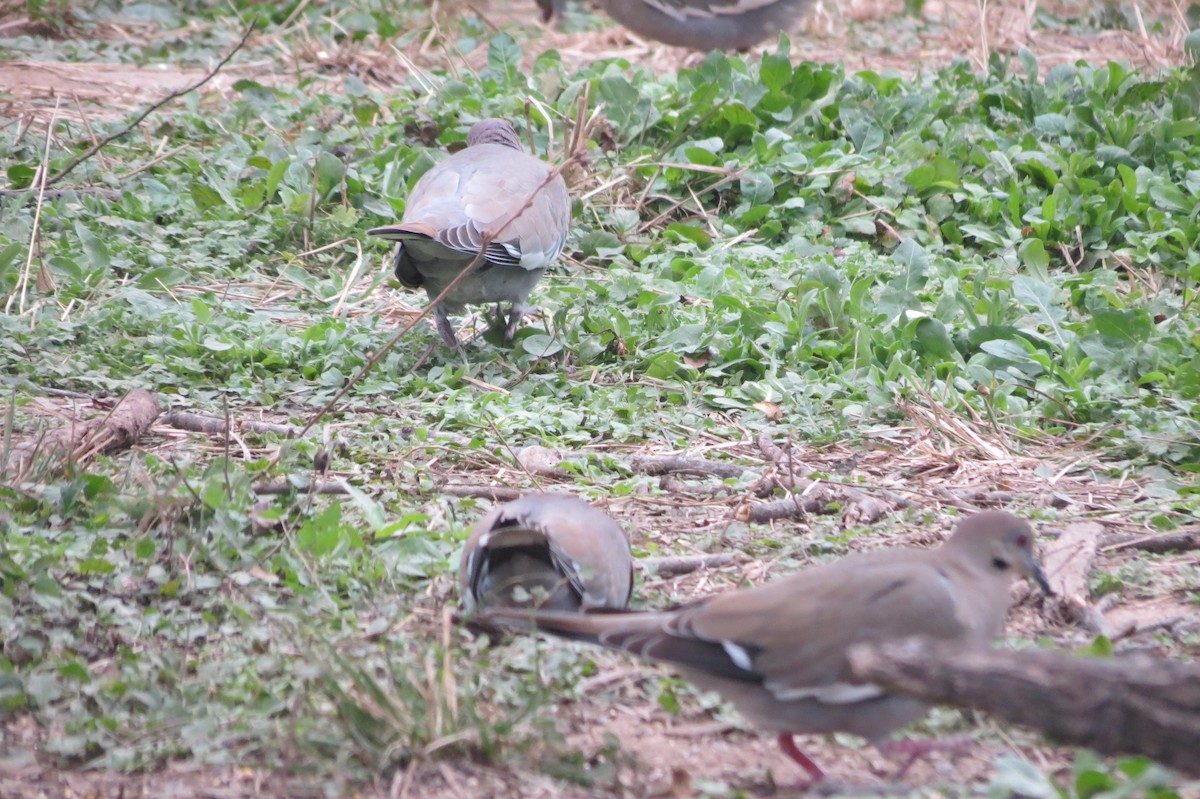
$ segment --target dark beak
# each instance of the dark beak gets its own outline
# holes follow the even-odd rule
[[[1030,576],[1037,584],[1045,596],[1054,596],[1054,592],[1051,587],[1046,576],[1039,563],[1035,560],[1031,559],[1030,566]]]

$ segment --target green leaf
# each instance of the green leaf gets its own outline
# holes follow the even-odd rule
[[[924,317],[917,320],[915,327],[916,340],[924,352],[939,358],[948,359],[958,358],[958,352],[954,347],[944,324],[938,320],[928,317]]]
[[[264,200],[269,202],[273,200],[280,184],[288,169],[292,162],[287,157],[272,164],[268,172],[265,182]]]
[[[666,380],[674,377],[681,363],[679,356],[675,353],[663,352],[650,359],[645,369],[647,375],[652,378]]]
[[[1147,341],[1154,332],[1153,321],[1147,311],[1139,309],[1126,311],[1108,310],[1095,311],[1094,318],[1097,332],[1105,336],[1121,340],[1123,344],[1132,346]]]
[[[81,574],[108,574],[113,572],[116,567],[113,563],[101,558],[84,558],[76,567],[76,571]]]
[[[336,480],[351,498],[374,533],[378,533],[388,526],[387,516],[383,507],[367,494],[344,478],[338,476]]]
[[[346,168],[341,159],[328,152],[322,152],[318,155],[315,168],[318,182],[318,191],[321,195],[325,195],[340,187],[342,180],[346,173]]]
[[[221,339],[216,335],[209,335],[204,338],[202,343],[205,349],[214,352],[223,352],[228,351],[234,348],[235,344]]]
[[[111,258],[108,248],[100,237],[96,236],[82,224],[78,222],[76,226],[76,232],[93,269],[103,271],[108,271],[111,265]]]
[[[1014,298],[1033,312],[1034,319],[1051,328],[1055,339],[1060,346],[1065,346],[1070,334],[1060,326],[1066,315],[1066,310],[1057,303],[1055,289],[1047,283],[1030,276],[1018,275],[1013,281]]]
[[[223,204],[223,200],[220,194],[208,185],[200,181],[194,181],[190,187],[190,194],[198,210],[204,212]]]
[[[679,240],[684,240],[692,242],[703,248],[706,248],[711,245],[711,239],[707,233],[698,226],[679,222],[673,222],[666,227],[664,232],[670,234]]]
[[[989,792],[990,799],[1000,799],[1008,797],[1023,797],[1027,799],[1060,799],[1060,794],[1048,777],[1026,760],[1016,756],[1007,755],[997,758],[995,766],[995,774]]]
[[[563,346],[561,338],[552,336],[542,333],[535,333],[520,338],[518,343],[521,349],[532,357],[543,358],[556,354],[562,350]]]
[[[24,246],[17,242],[12,242],[0,249],[0,279],[2,279],[7,271],[12,267],[18,256],[25,250]]]
[[[1020,248],[1021,259],[1025,266],[1040,275],[1045,275],[1049,265],[1049,257],[1041,240],[1037,239],[1025,239]]]
[[[341,505],[336,502],[306,521],[296,533],[297,544],[303,549],[316,556],[326,555],[336,550],[343,539],[343,529],[341,523]]]
[[[1077,654],[1084,657],[1111,657],[1114,651],[1112,641],[1107,637],[1103,635],[1097,635],[1088,646],[1076,650]]]
[[[12,164],[6,168],[6,173],[13,188],[26,188],[30,186],[37,174],[37,170],[25,164]]]
[[[912,170],[905,177],[906,182],[919,192],[925,192],[929,190],[949,190],[959,188],[960,184],[960,178],[958,165],[943,156],[935,156],[931,161]]]
[[[775,53],[764,53],[759,69],[759,79],[765,86],[774,91],[781,91],[786,87],[792,76],[792,66],[789,58],[784,55]]]
[[[505,83],[515,83],[519,75],[519,67],[522,54],[519,46],[511,35],[502,33],[495,36],[490,40],[488,50],[488,66]]]

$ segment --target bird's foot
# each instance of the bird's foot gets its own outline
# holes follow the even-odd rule
[[[778,744],[782,752],[803,768],[811,778],[813,783],[818,783],[825,779],[825,774],[814,762],[802,752],[796,744],[793,735],[785,733],[778,736]]]
[[[434,310],[435,324],[438,331],[443,341],[449,346],[454,349],[458,349],[460,345],[447,313],[441,304]]]
[[[885,755],[902,762],[890,779],[897,780],[903,777],[916,760],[936,751],[959,753],[970,747],[974,741],[968,736],[956,736],[946,738],[891,740],[878,745],[878,749]]]
[[[523,316],[529,310],[526,306],[519,304],[514,304],[509,313],[507,323],[504,329],[504,342],[507,346],[512,343],[517,329]]]

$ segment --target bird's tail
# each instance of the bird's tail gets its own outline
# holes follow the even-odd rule
[[[379,237],[391,241],[401,241],[420,238],[427,239],[434,239],[437,235],[437,230],[428,224],[415,222],[383,226],[367,230],[368,235]]]
[[[484,623],[522,632],[542,632],[566,639],[614,648],[624,648],[610,637],[618,631],[629,633],[633,629],[657,630],[660,624],[658,613],[615,612],[598,609],[582,613],[578,612],[539,611],[531,609],[494,607],[480,611],[473,617]]]

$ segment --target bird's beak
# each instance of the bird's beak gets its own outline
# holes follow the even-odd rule
[[[1031,555],[1028,565],[1029,571],[1027,577],[1037,583],[1044,595],[1053,597],[1054,593],[1043,570],[1035,557]]]

